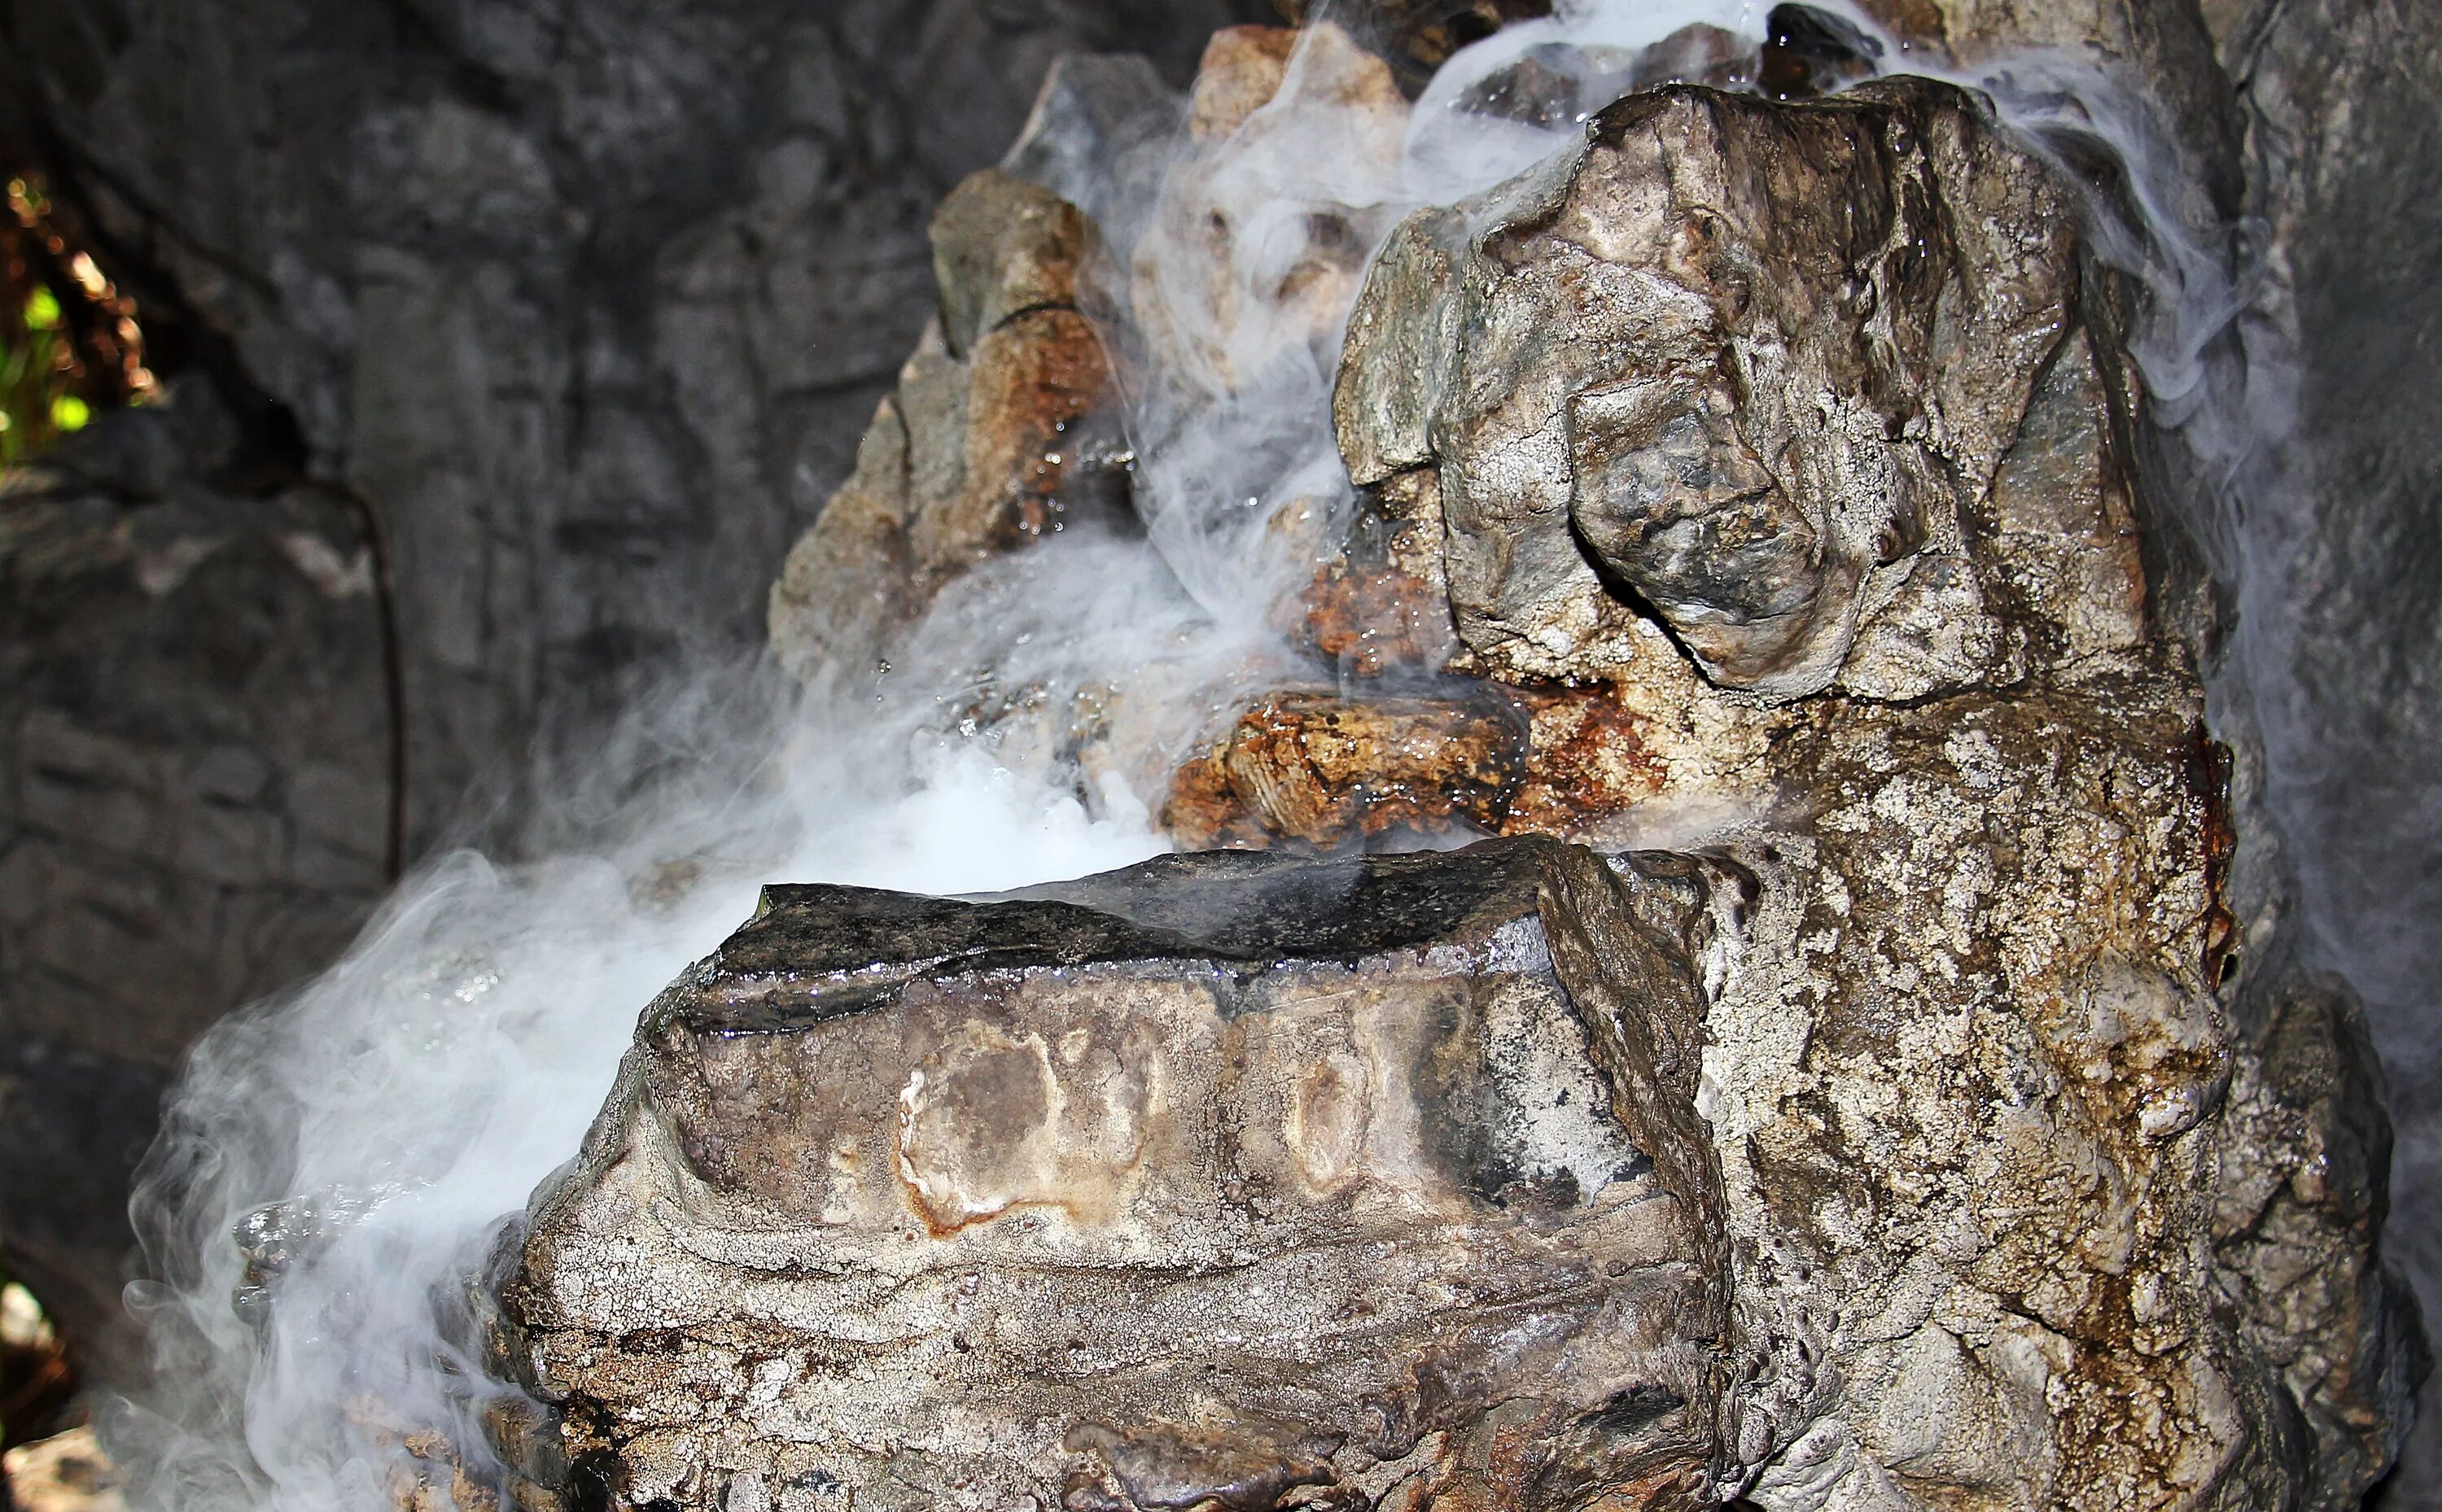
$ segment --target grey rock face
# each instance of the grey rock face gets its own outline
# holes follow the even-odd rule
[[[1576,1507],[1609,1491],[1690,1503],[1714,1471],[1729,1316],[1719,1175],[1695,1110],[1708,889],[1699,869],[1667,856],[1606,865],[1585,850],[1530,838],[1460,851],[1321,864],[1222,852],[1169,859],[1002,900],[933,900],[838,887],[771,888],[760,914],[656,1004],[584,1157],[536,1204],[521,1273],[504,1291],[534,1383],[563,1412],[572,1451],[609,1459],[619,1495],[682,1506],[1014,1503],[1095,1507],[1344,1505]]]
[[[2214,1224],[2218,1264],[2244,1333],[2298,1407],[2327,1477],[2304,1505],[2345,1508],[2399,1456],[2405,1404],[2429,1366],[2399,1276],[2379,1263],[2393,1144],[2381,1077],[2353,994],[2334,983],[2286,972],[2268,975],[2280,985],[2271,1013],[2239,1058],[2230,1095],[2227,1142]],[[2412,1460],[2401,1466],[2403,1488],[2414,1486],[2420,1467]]]
[[[174,409],[113,416],[78,449],[77,465],[21,472],[0,499],[0,1244],[97,1374],[123,1365],[115,1330],[128,1243],[126,1186],[187,1044],[227,1007],[269,993],[344,948],[386,884],[391,720],[369,543],[357,515],[317,488],[246,497],[152,472],[150,461],[191,442],[213,419],[191,392]]]
[[[2302,948],[2348,972],[2366,996],[2366,1020],[2385,1062],[2399,1133],[2387,1248],[2412,1274],[2430,1319],[2442,1304],[2442,1054],[2432,1031],[2442,943],[2429,923],[2442,904],[2433,857],[2442,846],[2442,801],[2433,752],[2442,734],[2442,612],[2430,591],[2442,544],[2442,38],[2417,6],[2324,3],[2294,7],[2239,4],[2210,7],[2245,117],[2249,210],[2266,221],[2269,290],[2255,357],[2295,360],[2296,392],[2275,396],[2295,425],[2296,444],[2271,459],[2252,509],[2278,528],[2261,535],[2252,591],[2241,599],[2242,648],[2266,673],[2267,797],[2287,833],[2305,904],[2283,922],[2313,933]],[[2413,1441],[2384,1506],[2442,1508],[2442,1402],[2429,1384]]]
[[[1454,211],[1423,211],[1376,264],[1345,349],[1337,419],[1356,482],[1373,485],[1402,468],[1437,464],[1449,542],[1449,585],[1460,636],[1485,666],[1529,676],[1578,675],[1623,663],[1629,598],[1649,606],[1716,684],[1785,700],[1831,685],[1860,634],[1965,590],[1960,509],[1982,503],[2034,384],[2071,319],[2076,279],[2069,201],[2032,159],[2004,143],[1965,95],[1918,82],[1886,82],[1807,110],[1691,88],[1634,96],[1598,117],[1583,151]],[[1945,611],[1957,644],[1925,647],[1903,678],[1953,686],[1989,669],[1997,643],[1972,631],[1978,606],[1964,598]]]

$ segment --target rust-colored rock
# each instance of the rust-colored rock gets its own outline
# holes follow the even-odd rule
[[[1348,701],[1323,693],[1282,693],[1261,700],[1244,712],[1210,753],[1182,770],[1164,811],[1164,825],[1184,843],[1198,847],[1285,840],[1328,849],[1376,836],[1496,831],[1524,771],[1526,731],[1503,700],[1470,702],[1385,697]]]
[[[1457,649],[1442,567],[1440,501],[1437,480],[1430,470],[1413,467],[1363,491],[1345,546],[1320,568],[1299,601],[1301,634],[1346,675],[1375,679],[1391,672],[1434,672],[1448,664]]]
[[[1528,721],[1530,754],[1524,774],[1499,825],[1503,833],[1541,833],[1599,841],[1624,815],[1663,796],[1671,788],[1669,764],[1654,720],[1607,688],[1531,692],[1519,700]]]

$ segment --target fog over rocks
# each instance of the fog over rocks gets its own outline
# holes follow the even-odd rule
[[[1117,0],[533,5],[521,1],[33,3],[0,17],[0,132],[12,170],[39,168],[142,308],[171,402],[107,419],[12,487],[0,713],[0,1244],[85,1347],[105,1349],[127,1239],[124,1183],[187,1040],[216,1016],[330,963],[382,895],[393,802],[410,860],[468,836],[530,849],[535,792],[566,791],[619,706],[686,667],[755,654],[779,560],[852,464],[857,439],[933,304],[925,226],[939,196],[1014,138],[1051,59],[1076,49],[1138,49],[1182,82],[1214,27],[1270,15],[1264,0]],[[392,792],[392,716],[366,506],[380,517],[397,620],[407,791]]]
[[[1189,1393],[1029,1449],[1069,1503],[1532,1504],[1606,1474],[1649,1503],[1710,1485],[1766,1505],[2350,1505],[2394,1454],[2421,1352],[2382,1251],[2430,1271],[2434,1227],[2410,1211],[2378,1251],[2392,1155],[2378,1047],[2402,1114],[2398,1192],[2431,1211],[2436,627],[2433,128],[2442,48],[2402,6],[1876,5],[1820,30],[1853,54],[1820,82],[1917,67],[1988,82],[2039,154],[1945,86],[1883,81],[1802,107],[1673,88],[1604,113],[1583,147],[1516,181],[1575,97],[1560,53],[1426,83],[1461,41],[1550,36],[1532,5],[1350,5],[1306,33],[1225,32],[1183,115],[1194,171],[1148,180],[1157,95],[1225,21],[1219,5],[551,14],[483,5],[273,17],[219,6],[137,17],[34,3],[10,12],[0,130],[48,169],[170,336],[173,403],[115,418],[13,485],[0,924],[0,1242],[88,1341],[109,1309],[117,1179],[182,1044],[213,1013],[331,958],[383,889],[393,811],[410,856],[462,834],[511,849],[587,843],[630,790],[534,816],[592,769],[654,773],[653,730],[606,753],[598,732],[669,673],[755,655],[759,628],[817,701],[934,675],[1103,572],[1094,651],[1055,665],[1041,644],[942,690],[941,720],[1073,781],[1095,857],[1162,843],[1330,849],[1541,834],[1645,857],[1712,913],[1670,918],[1704,997],[1704,1078],[1631,1133],[1695,1225],[1630,1266],[1729,1254],[1732,1292],[1641,1312],[1668,1387],[1628,1414],[1521,1375],[1550,1412],[1450,1417],[1430,1461],[1386,1471],[1401,1443],[1279,1409],[1212,1439]],[[733,1285],[788,1248],[746,1174],[676,1227],[622,1206],[645,1066],[673,1110],[691,1070],[659,1017],[581,1161],[486,1276],[560,1354],[489,1360],[569,1415],[501,1396],[485,1436],[424,1418],[372,1429],[420,1500],[510,1466],[539,1507],[581,1482],[731,1506],[828,1494],[819,1459],[760,1466],[768,1371],[720,1376],[718,1356],[808,1278]],[[945,1253],[993,1229],[1016,1171],[968,1103],[923,1098],[857,1134],[891,1146]],[[1513,148],[1425,161],[1456,210],[1358,193],[1402,132],[1460,98],[1510,114]],[[549,1285],[556,1255],[602,1244],[689,1271],[691,1321],[628,1348],[650,1297]],[[1588,76],[1743,84],[1742,34],[1709,27]],[[261,1222],[274,1277],[388,1199],[337,1191]],[[1050,1369],[1050,1335],[935,1382],[948,1402]],[[1188,647],[1198,616],[1267,633],[1084,679],[1127,638]],[[1006,166],[935,202],[1013,138],[1052,53],[1083,46],[1156,54],[1070,62]],[[973,1030],[931,1026],[891,1052],[989,1070]],[[1335,101],[1326,151],[1264,108],[1303,89]],[[2384,1505],[2429,1506],[2442,1456],[2416,1446]],[[788,1356],[799,1384],[853,1377],[832,1343]],[[1062,1171],[1071,1128],[1002,1131]],[[1563,1473],[1485,1480],[1476,1448]],[[947,799],[903,876],[967,818]],[[1135,1212],[1070,1216],[1126,1248]],[[886,878],[889,837],[839,865]]]

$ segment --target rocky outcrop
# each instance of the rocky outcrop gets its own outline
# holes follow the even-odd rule
[[[856,470],[788,558],[771,597],[767,621],[782,665],[804,679],[832,667],[851,675],[872,671],[892,641],[920,617],[941,584],[1016,543],[1066,529],[1074,515],[1106,526],[1129,520],[1124,439],[1112,423],[1109,370],[1100,338],[1077,307],[1078,266],[1089,254],[1087,225],[1077,209],[1040,187],[990,168],[961,182],[936,211],[931,235],[939,309],[860,446]]]
[[[1471,665],[1518,677],[1615,676],[1637,657],[1636,627],[1659,621],[1714,683],[1781,700],[1819,691],[1840,676],[1853,691],[1909,698],[1975,681],[2007,652],[1976,601],[1956,500],[1985,500],[2076,296],[2069,203],[2032,159],[2004,147],[1963,96],[1892,81],[1800,112],[1744,97],[1680,90],[1634,97],[1596,118],[1585,151],[1472,204],[1412,220],[1391,243],[1352,321],[1337,404],[1341,445],[1360,487],[1432,461],[1446,523],[1447,591]]]
[[[835,1480],[923,1504],[1025,1485],[1076,1506],[1679,1505],[1716,1497],[1767,1508],[2348,1506],[2383,1469],[2403,1423],[2416,1337],[2375,1255],[2384,1138],[2347,1000],[2304,985],[2269,1018],[2252,1009],[2287,968],[2253,957],[2232,912],[2232,766],[2208,731],[2192,632],[2209,614],[2196,553],[2157,490],[2126,286],[2082,246],[2069,190],[1964,92],[1888,79],[1807,104],[1675,86],[1626,99],[1593,120],[1581,146],[1470,202],[1416,212],[1371,263],[1348,329],[1334,413],[1356,498],[1347,534],[1289,612],[1316,673],[1234,708],[1172,780],[1164,820],[1183,844],[1323,852],[1502,834],[1451,856],[1312,863],[1183,858],[1014,904],[785,894],[807,926],[759,920],[663,1000],[585,1156],[538,1205],[508,1298],[524,1371],[621,1495],[807,1505]],[[1234,1209],[1139,1206],[1135,1193],[1223,1191],[1254,1151],[1308,1149],[1263,1110],[1294,1105],[1264,1054],[1170,1072],[1218,1033],[1269,1036],[1278,1010],[1201,1007],[1248,991],[1235,950],[1303,962],[1312,932],[1371,927],[1362,885],[1276,917],[1256,902],[1282,879],[1351,874],[1472,879],[1497,856],[1592,875],[1557,839],[1613,854],[1631,915],[1670,948],[1588,927],[1597,963],[1637,973],[1649,1031],[1701,1060],[1692,1083],[1604,1059],[1605,988],[1559,974],[1616,1126],[1686,1222],[1719,1226],[1672,1254],[1719,1256],[1722,1308],[1674,1303],[1678,1340],[1708,1361],[1595,1440],[1575,1368],[1515,1385],[1516,1428],[1457,1427],[1415,1477],[1372,1422],[1410,1421],[1407,1335],[1346,1376],[1333,1330],[1279,1313],[1260,1244],[1226,1263],[1177,1254],[1176,1232],[1239,1233]],[[959,1291],[938,1278],[991,1247],[1069,1245],[1084,1225],[1118,1248],[1064,1253],[1126,1337],[1081,1375],[1030,1324],[988,1350],[966,1321],[1031,1317],[1030,1248]],[[1441,1223],[1402,1175],[1356,1163],[1344,1210],[1431,1246]],[[1248,1144],[1167,1153],[1143,1084],[1156,1066]],[[928,1351],[908,1413],[861,1416],[873,1349]],[[1196,1404],[1169,1386],[1252,1349],[1272,1365]],[[1184,1020],[1099,985],[1134,970],[1195,1006]],[[1537,1124],[1561,1099],[1492,1079],[1501,1119]],[[1433,1281],[1384,1265],[1409,1300],[1475,1275],[1473,1256]],[[824,1164],[785,1154],[814,1126],[843,1128]],[[1574,1304],[1553,1292],[1533,1327],[1575,1339]],[[1120,1003],[1143,1049],[1080,1023]],[[1050,900],[1097,910],[984,932]],[[1192,907],[1151,890],[1157,875],[1207,880]],[[1303,343],[1299,289],[1283,288],[1277,329]],[[1477,1248],[1493,1296],[1508,1275],[1505,1242]],[[1159,1296],[1136,1290],[1139,1265],[1176,1263]],[[1243,38],[1216,61],[1242,71],[1271,53]],[[707,1414],[677,1381],[722,1382]],[[1572,889],[1580,921],[1614,904]],[[1303,966],[1259,975],[1306,991]]]
[[[1343,448],[1360,483],[1431,471],[1373,511],[1416,522],[1414,501],[1440,498],[1458,667],[1537,689],[1553,678],[1602,680],[1604,694],[1540,696],[1649,710],[1628,746],[1649,763],[1636,819],[1675,802],[1718,833],[1724,806],[1810,839],[1795,869],[1749,858],[1765,887],[1831,888],[1786,934],[1754,931],[1750,962],[1822,960],[1804,1045],[1767,1049],[1791,1017],[1787,996],[1714,1006],[1711,1072],[1726,1092],[1709,1110],[1733,1198],[1752,1194],[1754,1279],[1778,1255],[1806,1256],[1781,1328],[1826,1305],[1842,1321],[1818,1340],[1843,1398],[1763,1470],[1751,1493],[1767,1505],[1878,1484],[1893,1494],[2177,1505],[2231,1494],[2346,1504],[2378,1476],[2403,1420],[2415,1330],[2374,1266],[2361,1194],[2279,1210],[2269,1246],[2236,1236],[2267,1216],[2227,1183],[2303,1176],[2301,1145],[2329,1133],[2347,1170],[2381,1165],[2380,1128],[2342,1129],[2247,1100],[2315,1099],[2319,1081],[2232,1021],[2249,984],[2228,955],[2237,937],[2222,899],[2229,818],[2180,629],[2193,589],[2174,517],[2142,509],[2130,446],[2140,388],[2120,351],[2112,283],[2079,264],[2055,189],[1955,95],[1893,82],[1801,112],[1673,92],[1615,107],[1575,159],[1467,208],[1421,216],[1392,240],[1353,320],[1339,405]],[[1841,456],[1940,485],[1913,494],[1821,464],[1823,432],[1793,432],[1787,396],[1827,393],[1824,418],[1873,411],[1868,392],[1908,396]],[[1810,246],[1803,221],[1819,204],[1842,205],[1855,241],[1752,294],[1735,275]],[[1917,1166],[1893,1189],[1860,1174],[1911,1166],[1897,1130],[1931,1115],[1939,1146],[1982,1173],[1959,1186]],[[1838,150],[1770,151],[1818,130],[1868,140],[1897,123],[1866,172],[1910,192],[1823,189],[1853,169]],[[1940,378],[1841,381],[1806,353],[1845,350],[1899,372],[1914,351],[1946,350]],[[1959,897],[1952,956],[1932,922],[1874,926],[1870,898]],[[1881,272],[1873,207],[1912,203],[1930,229],[1907,235],[1906,279]],[[1941,1066],[1864,1047],[1931,1029],[1947,998],[1966,1033]],[[2293,1310],[2259,1274],[2274,1253],[2334,1278],[2324,1301]],[[1963,1066],[2013,1064],[2065,1099],[1963,1090]],[[2044,1132],[1980,1158],[1968,1128],[2006,1105]],[[1992,763],[1944,798],[1932,742],[1971,741]],[[1541,810],[1489,826],[1598,836],[1599,816]],[[1875,1214],[1898,1247],[1841,1238],[1828,1211]],[[1845,316],[1809,319],[1808,276],[1852,290]],[[1842,556],[1839,514],[1869,507],[1875,549]],[[1977,1000],[2009,1005],[2016,1049],[1976,1028]],[[2133,908],[2091,890],[2105,856],[2141,900]],[[2298,1032],[2348,1065],[2347,1018]],[[2295,1430],[2291,1413],[2329,1390],[2348,1399]],[[1965,1218],[1953,1250],[1918,1221]],[[2220,1118],[2234,1067],[2243,1102]]]

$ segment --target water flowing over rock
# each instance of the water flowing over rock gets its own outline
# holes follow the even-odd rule
[[[1825,100],[1779,102],[1672,84],[1602,110],[1578,147],[1459,205],[1416,210],[1372,258],[1347,328],[1333,411],[1355,497],[1285,613],[1313,675],[1238,701],[1175,771],[1163,821],[1194,854],[995,900],[790,887],[655,1005],[595,1132],[504,1250],[502,1353],[560,1422],[579,1480],[637,1504],[1175,1507],[2215,1508],[2352,1505],[2390,1460],[2417,1368],[2417,1334],[2374,1252],[2388,1138],[2351,1000],[2251,951],[2231,910],[2232,764],[2207,726],[2193,634],[2212,614],[2194,551],[2150,473],[2133,287],[2086,243],[2071,188],[1974,94],[1891,78]],[[1307,54],[1244,33],[1209,52],[1199,136],[1246,125]],[[1221,391],[1245,376],[1221,346],[1154,330]],[[1309,310],[1285,281],[1264,313],[1296,334]],[[1481,838],[1453,852],[1355,857],[1364,847]],[[2241,1016],[2236,994],[2285,982],[2277,1014]]]

